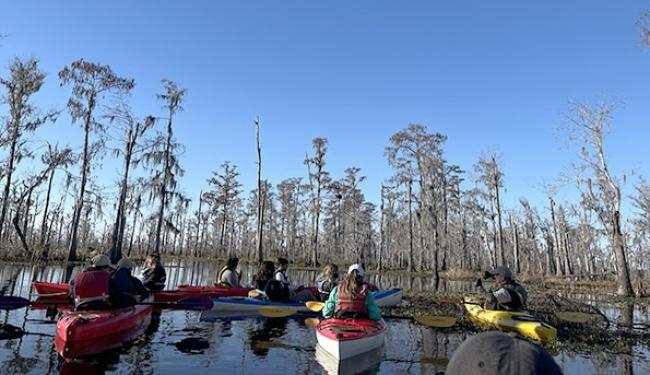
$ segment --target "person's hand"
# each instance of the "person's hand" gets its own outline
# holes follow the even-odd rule
[[[479,278],[476,280],[475,287],[480,287],[484,286],[482,284],[482,279]]]
[[[482,275],[482,278],[485,279],[491,278],[493,276],[490,272],[486,271],[484,271]]]

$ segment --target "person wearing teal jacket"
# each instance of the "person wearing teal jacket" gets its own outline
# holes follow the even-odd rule
[[[368,284],[363,281],[364,270],[362,266],[357,263],[349,267],[347,277],[342,281],[333,289],[325,303],[322,313],[324,318],[344,318],[348,317],[355,318],[362,318],[376,320],[381,320],[381,312],[375,301]]]

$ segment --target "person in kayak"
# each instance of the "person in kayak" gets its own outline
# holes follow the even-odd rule
[[[337,265],[330,263],[323,268],[323,272],[317,276],[316,283],[321,301],[326,301],[334,287],[338,284],[339,280],[339,270]]]
[[[78,274],[70,282],[68,298],[76,311],[87,310],[102,310],[111,308],[110,297],[110,283],[111,273],[114,269],[111,264],[109,256],[101,254],[92,258],[91,265]]]
[[[311,290],[302,286],[297,286],[290,283],[289,279],[286,275],[286,271],[288,268],[289,261],[285,258],[279,257],[277,260],[277,266],[276,271],[274,275],[274,279],[280,282],[288,288],[290,293],[290,299],[294,301],[301,302],[316,300],[317,298],[312,292]]]
[[[496,287],[487,291],[483,286],[481,278],[476,281],[476,286],[481,288],[486,293],[486,301],[485,308],[495,310],[523,310],[527,302],[527,293],[526,289],[515,281],[510,270],[507,266],[501,266],[491,271],[485,271],[483,274],[483,279],[495,277]]]
[[[128,258],[122,258],[118,263],[118,269],[112,273],[110,281],[111,301],[112,306],[118,308],[132,306],[146,298],[149,294],[140,280],[130,274],[135,265],[133,261]]]
[[[323,317],[328,318],[346,318],[346,317],[377,320],[381,320],[381,312],[375,301],[368,284],[363,281],[364,271],[363,267],[358,264],[354,264],[349,267],[346,278],[339,283],[332,291],[329,296],[322,311]]]
[[[150,292],[155,292],[163,290],[165,286],[166,280],[166,272],[163,266],[159,257],[154,255],[148,255],[145,260],[144,267],[142,274],[142,283],[146,289]]]
[[[254,286],[256,289],[256,298],[265,298],[274,302],[288,302],[291,300],[288,285],[274,278],[275,272],[275,267],[272,261],[263,261],[259,267],[254,282]]]
[[[219,271],[216,281],[215,285],[217,286],[239,288],[243,288],[240,282],[241,278],[241,272],[237,270],[239,259],[236,257],[230,257],[227,261],[226,265]]]

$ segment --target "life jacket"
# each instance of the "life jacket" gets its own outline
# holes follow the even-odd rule
[[[277,271],[275,275],[275,279],[282,282],[286,284],[289,284],[289,281],[284,271]],[[278,276],[279,274],[279,278]]]
[[[368,284],[362,283],[357,290],[356,296],[353,295],[344,291],[345,281],[342,281],[338,286],[338,300],[335,309],[335,315],[338,317],[342,317],[351,316],[359,318],[368,316],[368,312],[365,303],[366,298],[369,292]]]
[[[527,300],[527,292],[524,287],[514,281],[512,281],[500,286],[504,289],[509,293],[512,301],[502,306],[507,309],[512,310],[520,310],[524,308],[526,304]]]
[[[86,271],[79,274],[75,277],[74,290],[74,300],[75,306],[80,306],[84,304],[95,303],[108,303],[110,296],[110,273],[105,271]]]
[[[217,286],[228,287],[235,287],[229,283],[223,280],[222,279],[223,275],[227,270],[231,270],[231,271],[238,279],[238,276],[236,270],[231,269],[226,266],[225,266],[219,271],[216,283]]]
[[[328,298],[332,290],[336,285],[336,282],[325,278],[319,278],[317,281],[317,287],[320,297],[321,301],[326,301]]]
[[[273,279],[267,281],[265,285],[263,290],[270,301],[277,302],[290,302],[290,291],[286,284],[280,281]]]

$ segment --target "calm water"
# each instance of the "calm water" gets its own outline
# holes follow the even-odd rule
[[[54,349],[55,317],[47,317],[45,311],[25,308],[8,312],[0,310],[0,322],[20,327],[30,333],[18,339],[0,341],[0,374],[91,374],[96,373],[143,374],[216,373],[222,372],[248,374],[280,374],[367,373],[393,374],[398,373],[433,374],[443,371],[450,357],[463,340],[474,333],[455,331],[440,331],[415,325],[403,320],[388,320],[389,330],[384,349],[349,362],[336,363],[315,349],[316,340],[314,330],[304,324],[304,317],[285,319],[265,319],[257,317],[222,317],[209,313],[165,310],[153,316],[151,325],[144,335],[120,349],[78,363],[67,363],[59,359]],[[599,349],[594,353],[588,348],[581,348],[581,352],[563,351],[556,353],[555,358],[567,374],[650,374],[648,340],[629,347],[626,355],[611,354],[606,350]],[[59,282],[65,280],[65,269],[59,266],[37,267],[17,265],[2,265],[0,269],[0,286],[7,286],[7,294],[30,297],[32,280]],[[180,284],[211,284],[217,266],[208,262],[167,265],[169,290]],[[385,275],[372,280],[381,287],[399,286],[416,290],[429,289],[432,283],[431,279],[390,276]],[[315,272],[290,272],[290,276],[296,283],[307,283],[315,277]],[[456,291],[470,290],[471,283],[444,282],[442,287]],[[632,312],[635,322],[648,320],[648,311],[636,309]],[[620,309],[609,307],[602,309],[615,320],[622,314]],[[245,280],[250,280],[252,270],[244,269]]]

